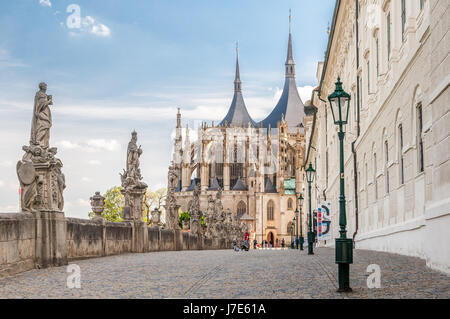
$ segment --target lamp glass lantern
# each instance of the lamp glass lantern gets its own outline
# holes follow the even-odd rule
[[[343,125],[347,124],[349,111],[350,107],[350,99],[351,99],[350,95],[343,90],[341,81],[339,76],[337,82],[335,83],[336,87],[334,92],[328,97],[331,107],[332,114],[335,125]]]
[[[300,207],[302,207],[303,206],[304,198],[302,194],[303,193],[301,193],[298,199],[299,199]]]
[[[310,162],[308,169],[306,169],[306,173],[307,181],[308,183],[312,183],[314,181],[315,173],[316,172],[314,168],[313,168],[311,163]]]

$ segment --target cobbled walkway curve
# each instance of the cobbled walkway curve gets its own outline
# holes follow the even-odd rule
[[[361,250],[354,250],[354,262],[351,266],[351,285],[354,291],[349,294],[340,294],[336,292],[337,282],[337,266],[334,262],[334,248],[316,248],[314,256],[308,256],[306,250],[255,250],[234,252],[234,250],[158,252],[142,254],[129,254],[74,261],[81,268],[81,289],[67,289],[67,266],[28,271],[11,277],[0,279],[0,298],[188,298],[239,298],[259,299],[282,298],[337,298],[450,298],[450,276],[427,268],[424,260],[393,254]],[[367,289],[367,277],[371,274],[365,271],[370,264],[378,264],[381,269],[381,288]]]

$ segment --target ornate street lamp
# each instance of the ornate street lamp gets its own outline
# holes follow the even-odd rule
[[[300,212],[300,226],[299,224],[300,230],[300,250],[303,250],[303,246],[304,240],[302,226],[302,210],[304,199],[302,194],[301,192],[299,198]]]
[[[291,236],[291,248],[293,248],[293,243],[294,245],[293,239],[295,223],[295,218],[294,216],[293,223],[291,225],[291,230],[290,228]]]
[[[336,244],[335,246],[336,252],[335,261],[338,265],[338,277],[339,287],[338,292],[347,292],[351,291],[349,280],[349,267],[352,262],[353,264],[353,244],[352,239],[346,237],[346,216],[344,180],[344,154],[343,141],[345,134],[344,125],[347,124],[348,114],[350,107],[350,95],[342,89],[342,83],[338,77],[335,90],[328,98],[331,107],[334,123],[339,126],[339,130],[338,135],[340,143],[340,186],[339,209],[339,215],[340,237],[335,240]]]
[[[308,169],[306,169],[306,174],[308,186],[309,202],[309,210],[308,221],[309,219],[308,226],[309,224],[307,238],[308,236],[308,255],[313,255],[314,233],[312,229],[312,222],[313,224],[311,209],[311,185],[314,180],[315,175],[315,171],[310,162]]]

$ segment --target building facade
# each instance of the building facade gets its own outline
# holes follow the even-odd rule
[[[449,38],[450,20],[450,1],[444,0],[337,0],[325,60],[318,65],[317,77],[320,85],[312,94],[312,102],[318,109],[316,116],[308,124],[306,163],[312,163],[318,172],[311,198],[314,208],[324,201],[332,202],[332,240],[320,244],[333,245],[339,229],[339,141],[327,97],[334,91],[336,79],[340,76],[345,91],[351,95],[351,105],[344,143],[345,187],[348,235],[354,237],[356,248],[393,252],[423,258],[429,267],[450,273],[450,234],[447,230],[450,225],[450,120],[450,42]]]
[[[236,71],[234,83],[234,96],[228,112],[223,120],[217,125],[204,123],[198,128],[196,141],[191,141],[189,126],[182,128],[180,110],[178,110],[173,162],[180,178],[175,195],[182,211],[187,211],[196,185],[201,186],[200,205],[203,212],[207,209],[209,195],[214,198],[220,187],[222,194],[222,201],[224,209],[248,224],[251,231],[251,240],[256,239],[259,243],[266,241],[273,246],[280,245],[283,239],[288,245],[293,237],[293,230],[295,211],[298,207],[298,194],[303,189],[302,178],[302,169],[304,165],[305,147],[305,137],[304,122],[312,111],[304,105],[298,93],[295,77],[295,66],[292,47],[292,36],[290,30],[285,68],[285,85],[279,101],[271,113],[262,122],[255,122],[248,113],[244,100],[238,58],[236,60]],[[186,133],[183,138],[183,129]]]

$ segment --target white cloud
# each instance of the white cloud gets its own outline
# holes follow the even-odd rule
[[[311,100],[312,91],[314,90],[314,87],[310,86],[304,86],[302,87],[298,87],[298,91],[303,103],[306,103],[306,101]]]
[[[12,57],[8,51],[4,49],[0,49],[0,69],[4,68],[19,67],[27,67],[27,65]]]
[[[90,204],[89,200],[87,200],[79,198],[77,201],[80,206],[85,206],[89,207],[90,205]]]
[[[97,36],[105,37],[109,37],[111,35],[111,31],[110,28],[103,24],[96,21],[93,17],[89,16],[85,16],[87,17],[81,19],[81,26],[80,31],[88,32]],[[71,35],[77,35],[77,33],[71,31]]]
[[[315,87],[309,86],[305,86],[301,87],[297,87],[298,92],[303,103],[305,104],[306,102],[307,101],[311,99],[311,95],[314,88]],[[280,98],[283,90],[277,87],[275,91],[274,98],[275,103],[277,103]]]
[[[80,142],[73,142],[66,140],[56,141],[55,144],[58,147],[65,150],[78,150],[86,152],[91,152],[108,151],[112,152],[120,149],[120,145],[118,141],[114,139],[91,139],[84,142],[78,143]],[[100,165],[101,163],[96,160],[91,160],[88,164],[95,165]]]
[[[111,32],[109,28],[106,25],[102,24],[97,24],[93,26],[90,32],[96,35],[106,37],[110,36]]]
[[[99,150],[115,151],[120,149],[120,145],[117,140],[111,139],[113,140],[99,139],[93,139],[88,141],[87,140],[87,145],[94,148],[101,149]]]
[[[81,181],[86,182],[88,183],[92,181],[92,179],[87,177],[83,177],[82,176]]]
[[[3,187],[5,184],[5,182],[1,180],[0,181],[0,187]]]
[[[17,195],[20,187],[18,180],[17,182],[12,182],[9,184],[9,188],[12,190],[17,191]]]
[[[101,165],[102,164],[101,161],[97,160],[90,160],[89,159],[88,164],[95,166]]]
[[[20,211],[20,209],[19,204],[15,205],[0,206],[0,213],[16,213]]]
[[[11,167],[13,166],[13,162],[8,160],[2,160],[4,161],[0,161],[0,167]]]
[[[51,7],[52,5],[50,0],[39,0],[39,2],[42,6],[46,6]]]
[[[55,142],[56,146],[60,146],[62,148],[71,150],[74,149],[79,149],[81,146],[79,144],[70,142],[71,141],[63,140],[61,141]]]

